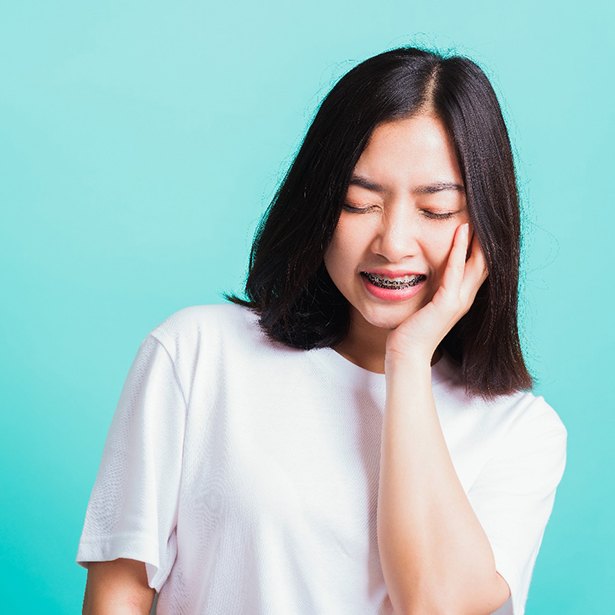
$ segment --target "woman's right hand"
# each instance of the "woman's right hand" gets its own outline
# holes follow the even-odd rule
[[[112,561],[92,562],[88,563],[88,573],[82,613],[86,615],[149,615],[156,591],[148,586],[145,563],[128,559],[117,559]]]

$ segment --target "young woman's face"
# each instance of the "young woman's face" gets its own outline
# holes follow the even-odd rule
[[[469,221],[463,183],[453,144],[442,122],[433,115],[421,114],[410,118],[387,122],[377,126],[355,167],[343,208],[331,242],[324,256],[325,266],[332,280],[351,306],[351,335],[355,326],[392,329],[429,302],[437,289],[449,255],[455,230],[460,224]]]

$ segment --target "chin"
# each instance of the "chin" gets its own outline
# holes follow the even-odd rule
[[[405,309],[389,310],[387,305],[383,307],[386,309],[379,309],[366,311],[361,313],[362,318],[370,325],[381,329],[392,330],[397,327],[414,313],[417,309],[405,307]]]

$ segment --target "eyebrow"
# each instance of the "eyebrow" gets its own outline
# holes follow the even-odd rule
[[[462,185],[452,182],[434,182],[436,183],[416,187],[413,192],[417,194],[432,194],[449,190],[460,192],[466,192]],[[359,175],[353,174],[348,185],[354,185],[379,193],[386,193],[387,189],[383,186]]]

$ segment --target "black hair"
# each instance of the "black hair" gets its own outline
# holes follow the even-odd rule
[[[510,141],[497,97],[486,75],[474,61],[462,56],[446,57],[437,52],[406,46],[375,55],[354,67],[336,83],[321,104],[294,159],[258,227],[251,251],[245,290],[247,300],[225,293],[225,299],[258,311],[260,326],[269,338],[300,349],[335,346],[345,338],[349,329],[350,313],[348,303],[330,279],[322,260],[339,218],[352,172],[375,127],[383,122],[410,117],[424,110],[436,115],[446,127],[454,144],[465,188],[469,218],[483,250],[489,273],[468,313],[459,320],[440,345],[458,363],[467,392],[489,397],[529,388],[533,385],[521,352],[517,320],[520,237],[519,198]]]

